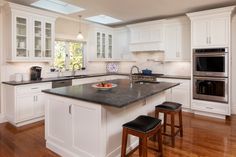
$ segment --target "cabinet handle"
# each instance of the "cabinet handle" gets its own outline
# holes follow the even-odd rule
[[[28,58],[29,56],[29,50],[27,50]]]
[[[38,96],[35,96],[35,101],[38,101]]]
[[[211,44],[211,37],[209,37],[209,44]]]
[[[72,105],[69,105],[69,114],[71,114],[71,111]]]
[[[209,109],[213,109],[215,108],[207,107],[205,108]]]
[[[206,37],[206,42],[208,45],[208,37]]]
[[[31,88],[32,90],[37,89],[39,88],[37,87],[33,87],[35,88]]]

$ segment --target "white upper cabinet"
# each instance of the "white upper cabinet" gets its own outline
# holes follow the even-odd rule
[[[202,48],[223,47],[227,47],[231,44],[229,43],[230,39],[230,33],[231,13],[235,7],[233,5],[232,7],[228,7],[197,12],[196,13],[192,13],[186,14],[190,17],[191,21],[192,47],[195,48]]]
[[[163,24],[164,20],[159,20],[161,21],[155,21],[142,23],[130,25],[128,25],[130,38],[129,45],[129,49],[131,52],[140,51],[163,51],[164,49],[163,37],[164,31]]]
[[[91,60],[98,60],[111,59],[115,58],[113,56],[113,32],[112,28],[100,27],[98,27],[91,25],[89,33],[89,43],[88,41],[89,47],[89,52],[91,52],[91,53],[88,59]]]
[[[46,16],[39,13],[35,13],[35,9],[11,3],[7,3],[4,8],[4,35],[7,37],[5,41],[7,58],[7,61],[14,62],[22,61],[29,62],[35,61],[46,62],[51,61],[53,58],[54,47],[55,33],[55,27],[54,29],[55,22],[55,17]]]
[[[165,53],[165,61],[190,61],[190,54],[191,56],[190,47],[190,22],[184,17],[182,18],[175,19],[169,20],[167,20],[164,29],[165,27]]]

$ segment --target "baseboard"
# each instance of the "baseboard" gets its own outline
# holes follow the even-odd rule
[[[1,114],[0,115],[0,123],[4,123],[8,121],[7,120],[5,116]]]
[[[194,114],[199,115],[205,116],[209,117],[222,119],[226,119],[226,116],[225,115],[221,115],[207,112],[195,111],[194,110]]]

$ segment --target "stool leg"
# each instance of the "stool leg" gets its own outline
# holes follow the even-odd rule
[[[162,133],[161,128],[158,132],[158,144],[160,155],[162,157],[163,153],[162,142]]]
[[[122,146],[121,153],[121,157],[125,157],[126,155],[127,139],[127,135],[128,137],[127,130],[126,128],[123,128],[122,141]]]
[[[142,142],[142,138],[139,138],[139,156],[142,156],[142,149],[143,145]]]
[[[173,113],[171,113],[171,135],[172,147],[176,146],[175,145],[175,114]]]
[[[163,124],[164,128],[163,126],[164,130],[164,134],[166,132],[166,128],[167,120],[167,115],[168,114],[164,113],[164,120]]]
[[[179,121],[180,129],[179,127],[180,131],[180,136],[183,137],[183,130],[182,117],[182,110],[180,110],[179,113]]]
[[[142,140],[142,157],[147,157],[147,138],[145,135],[144,138]]]
[[[156,108],[155,113],[155,118],[159,118],[159,112]]]

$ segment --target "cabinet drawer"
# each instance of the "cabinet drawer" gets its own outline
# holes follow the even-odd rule
[[[16,95],[22,95],[32,93],[39,93],[43,90],[47,89],[51,89],[52,87],[51,83],[36,83],[38,84],[33,84],[27,85],[17,86],[16,89]]]
[[[211,113],[215,113],[219,114],[228,115],[229,113],[229,108],[228,104],[213,102],[197,101],[193,101],[192,103],[192,107],[190,107],[194,110],[202,111]]]

